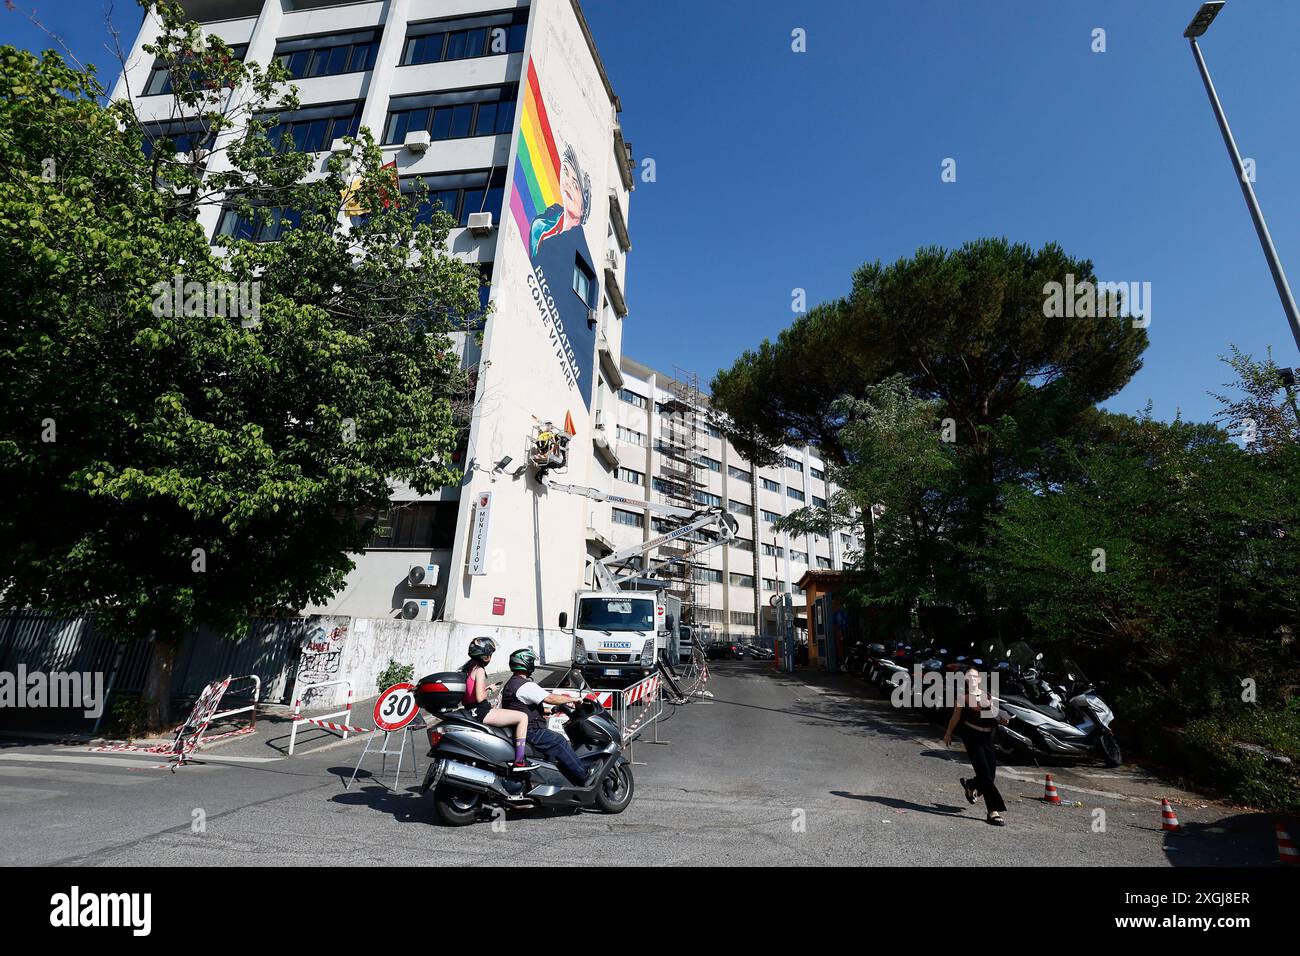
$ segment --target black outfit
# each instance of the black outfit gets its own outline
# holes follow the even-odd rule
[[[577,786],[586,784],[587,772],[567,739],[548,729],[541,704],[530,704],[517,698],[517,690],[532,679],[521,674],[514,674],[502,689],[501,704],[503,708],[524,713],[528,716],[527,742],[546,759],[556,764],[568,779]]]
[[[994,736],[998,724],[997,717],[988,715],[980,709],[963,706],[957,730],[970,758],[975,774],[974,778],[968,782],[972,791],[983,796],[989,813],[1006,811],[1007,807],[996,785],[995,778],[997,763]]]

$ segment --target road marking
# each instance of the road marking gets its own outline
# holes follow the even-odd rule
[[[33,766],[9,766],[0,768],[0,778],[38,778],[51,779],[69,783],[80,782],[113,786],[130,786],[145,783],[150,779],[148,775],[133,773],[119,774]]]
[[[0,760],[22,762],[68,763],[143,768],[155,768],[165,759],[167,755],[159,755],[151,760],[104,756],[94,756],[90,755],[80,756],[41,754],[0,753]]]
[[[1159,806],[1161,801],[1146,797],[1133,796],[1110,791],[1090,789],[1073,785],[1066,781],[1058,781],[1060,789],[1073,793],[1081,793],[1132,802],[1144,803]],[[1042,783],[1038,776],[1030,776],[1005,768],[999,768],[1004,775],[1022,782],[1035,783]]]

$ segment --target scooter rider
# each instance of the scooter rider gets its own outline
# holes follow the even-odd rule
[[[588,781],[589,771],[584,767],[565,737],[548,729],[543,710],[545,704],[555,705],[574,704],[573,697],[549,693],[531,679],[538,659],[532,649],[522,648],[509,655],[509,666],[512,676],[505,685],[500,695],[500,707],[524,713],[528,716],[527,742],[545,757],[555,763],[568,779],[577,786],[584,786]]]

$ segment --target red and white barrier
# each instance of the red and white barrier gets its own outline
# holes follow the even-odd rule
[[[329,719],[339,717],[350,718],[353,701],[353,689],[351,681],[347,678],[310,684],[299,685],[296,689],[293,718],[290,733],[288,755],[292,756],[295,752],[297,730],[303,724],[309,724],[333,731],[342,732],[345,741],[350,733],[369,733],[370,729],[354,727],[344,724],[329,723]],[[346,704],[343,710],[310,718],[301,716],[302,698],[311,690],[329,686],[342,686],[347,686]]]

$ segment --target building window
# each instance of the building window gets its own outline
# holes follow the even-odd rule
[[[761,487],[765,490],[771,491],[779,493],[781,490],[781,485],[777,482],[767,478],[761,478]]]
[[[643,516],[639,513],[617,508],[612,508],[612,520],[616,524],[640,528],[643,527]]]
[[[704,491],[696,490],[693,496],[695,502],[708,507],[716,507],[721,505],[721,496]]]
[[[695,620],[700,623],[709,623],[720,624],[725,623],[725,618],[723,610],[718,608],[695,607],[692,612]]]
[[[761,519],[769,523],[774,523],[781,518],[781,514],[764,509],[760,509]]]
[[[527,10],[516,13],[505,13],[479,17],[467,17],[416,24],[409,26],[401,63],[407,65],[429,63],[519,52],[523,51],[527,22]]]
[[[778,591],[778,583],[776,579],[768,578],[762,578],[762,586],[763,590],[773,592]]]
[[[646,437],[644,433],[628,428],[619,424],[616,428],[616,434],[617,440],[629,444],[635,445],[641,447],[645,447]]]
[[[832,562],[830,558],[818,556],[815,561],[820,569],[832,569]]]
[[[718,439],[722,439],[724,437],[722,431],[715,425],[711,423],[706,423],[705,427],[710,437]]]
[[[734,537],[729,543],[730,546],[740,550],[749,551],[753,551],[753,544],[752,540],[739,537]]]
[[[794,471],[801,473],[803,472],[804,468],[803,464],[797,460],[786,456],[785,461],[786,467]]]
[[[719,569],[698,566],[694,568],[695,580],[701,583],[722,583],[723,579],[723,572]]]
[[[819,508],[827,508],[827,502],[825,498],[823,498],[815,495],[811,497],[813,505]]]
[[[808,553],[803,551],[798,551],[791,549],[790,554],[791,560],[795,562],[806,564],[808,563]]]
[[[291,150],[302,152],[322,152],[329,149],[333,140],[356,135],[359,129],[361,114],[361,102],[349,102],[338,104],[312,107],[278,115],[278,124],[267,131],[266,135],[272,152],[281,153]]]
[[[353,34],[319,36],[278,42],[275,51],[275,56],[288,70],[292,79],[296,80],[313,77],[366,71],[373,68],[378,47],[378,32],[371,30]]]
[[[424,551],[453,548],[458,508],[458,502],[414,502],[396,505],[375,520],[369,549],[416,550]]]
[[[730,611],[731,624],[746,626],[754,626],[754,612]]]
[[[810,467],[810,476],[815,479],[824,481],[825,477],[824,471],[815,467]]]
[[[784,558],[784,550],[782,547],[769,544],[762,544],[762,554],[765,556],[772,556],[778,558]]]
[[[467,226],[470,214],[478,212],[492,212],[494,221],[499,221],[504,191],[505,171],[500,169],[494,172],[487,170],[448,173],[420,177],[428,190],[425,200],[420,205],[414,218],[416,223],[429,223],[438,208],[448,213],[461,228]],[[415,189],[415,179],[403,182],[403,189],[406,193]]]
[[[730,573],[730,584],[736,587],[753,588],[753,579],[752,575],[737,573]]]
[[[621,388],[618,393],[618,397],[623,401],[640,409],[646,409],[648,404],[648,399],[638,393],[626,388]]]
[[[513,129],[515,102],[518,97],[517,86],[504,86],[395,98],[390,101],[383,142],[387,145],[403,144],[408,133],[421,130],[429,132],[432,141],[508,133]]]
[[[751,506],[733,499],[729,499],[728,504],[729,510],[739,515],[746,516],[752,516],[753,512]]]
[[[243,215],[233,208],[224,208],[217,224],[216,236],[221,236],[260,243],[280,240],[288,229],[298,227],[302,214],[295,210],[279,207],[261,207],[251,217]]]
[[[573,278],[573,290],[584,304],[590,308],[592,290],[595,286],[595,278],[594,273],[589,266],[585,263],[580,254],[575,256],[575,264]]]
[[[727,472],[730,477],[746,483],[752,482],[752,476],[750,472],[738,468],[734,466],[728,466]]]
[[[790,588],[791,593],[797,596],[801,596],[805,594],[805,589],[796,584],[792,584]]]
[[[787,490],[787,495],[794,500],[801,502],[805,501],[805,494],[802,492],[790,486]]]
[[[707,456],[700,456],[698,460],[698,464],[714,472],[721,472],[721,462]]]
[[[174,91],[171,75],[167,67],[159,60],[152,68],[141,95],[146,96],[169,94]],[[231,46],[232,58],[242,62],[246,55],[248,48],[247,44]],[[190,73],[189,90],[194,90],[200,83],[200,73],[196,70]]]
[[[643,485],[644,481],[644,473],[625,467],[619,467],[616,474],[619,479],[625,482],[638,485]]]

